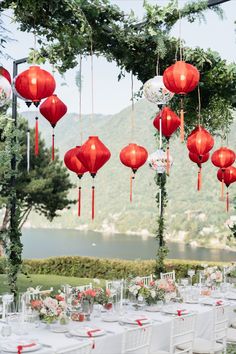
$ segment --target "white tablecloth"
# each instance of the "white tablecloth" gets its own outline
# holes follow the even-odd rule
[[[69,325],[70,329],[87,326],[96,327],[107,331],[106,335],[88,340],[94,341],[95,347],[92,352],[94,354],[120,354],[121,352],[122,335],[126,328],[117,322],[105,322],[100,318],[95,318],[88,322],[71,322]],[[39,354],[52,354],[64,348],[72,347],[88,339],[83,339],[76,337],[69,338],[63,333],[56,333],[52,332],[42,324],[36,328],[34,324],[28,323],[26,329],[27,335],[23,335],[18,338],[29,338],[37,340],[43,345],[41,349],[36,352]],[[155,353],[158,350],[168,350],[170,339],[170,332],[172,316],[157,312],[147,312],[142,310],[135,312],[137,315],[142,314],[151,319],[153,327],[151,342],[151,352]],[[198,304],[181,304],[180,306],[190,312],[194,312],[197,314],[196,335],[201,337],[208,338],[212,327],[212,307]],[[233,310],[236,308],[236,302],[230,302],[228,314],[229,321],[236,316]],[[7,339],[4,337],[0,336],[0,344],[7,340],[15,339],[17,335],[13,335]],[[3,324],[0,322],[0,331]]]

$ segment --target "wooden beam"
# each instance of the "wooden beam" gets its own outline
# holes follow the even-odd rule
[[[209,7],[221,4],[225,2],[231,1],[229,0],[208,0],[208,7]]]

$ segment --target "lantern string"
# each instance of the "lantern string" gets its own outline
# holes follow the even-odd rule
[[[35,28],[33,34],[34,32],[34,43],[33,58],[33,64],[37,63],[36,62],[36,57],[37,43],[37,38]]]
[[[180,56],[180,60],[181,62],[183,58],[182,47],[182,20],[181,13],[180,9],[178,9],[179,13],[179,50]]]
[[[81,208],[82,194],[82,188],[79,182],[78,193],[78,217],[82,216],[81,215]]]
[[[226,199],[226,211],[229,212],[229,192],[227,188]]]
[[[92,189],[92,220],[94,220],[95,214],[95,187],[93,184]]]
[[[162,107],[160,108],[159,123],[159,149],[163,148],[162,147]]]
[[[27,171],[29,174],[30,168],[30,130],[28,127],[27,134]]]
[[[132,202],[133,196],[133,182],[135,178],[135,177],[132,171],[131,170],[130,179],[130,202]]]
[[[79,89],[79,114],[80,132],[80,142],[82,146],[83,140],[83,135],[82,118],[82,86],[82,56],[80,53],[79,70],[79,80],[80,84]]]
[[[92,111],[91,116],[91,124],[93,130],[94,113],[94,71],[93,54],[93,47],[92,36],[91,38],[91,107]]]
[[[159,59],[160,59],[159,56],[159,49],[157,54],[156,69],[156,75],[158,76],[160,74]]]
[[[134,99],[134,87],[133,72],[131,72],[131,99],[132,103],[131,120],[131,140],[132,142],[134,138],[135,122],[135,116]]]
[[[198,124],[200,127],[201,123],[201,101],[200,88],[198,84]]]
[[[38,156],[39,152],[39,127],[38,118],[36,115],[35,120],[35,156]]]
[[[53,127],[52,136],[52,161],[54,161],[55,157],[55,138],[54,129]]]

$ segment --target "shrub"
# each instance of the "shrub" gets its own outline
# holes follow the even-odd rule
[[[122,278],[126,278],[130,275],[136,276],[138,275],[143,276],[154,273],[155,264],[155,260],[130,260],[108,259],[90,257],[68,256],[62,257],[55,257],[44,259],[28,259],[23,261],[23,271],[32,274],[51,274],[67,276],[72,276],[82,278],[120,279]],[[178,260],[166,260],[166,271],[176,270],[177,278],[187,276],[187,270],[191,268],[197,270],[201,269],[202,261]],[[0,273],[5,273],[5,262],[4,258],[0,258]],[[221,262],[208,262],[209,265],[221,265],[226,264]]]

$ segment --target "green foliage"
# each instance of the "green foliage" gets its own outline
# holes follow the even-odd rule
[[[107,279],[115,279],[128,278],[128,276],[143,276],[151,274],[154,274],[156,264],[156,260],[137,260],[133,261],[114,259],[106,259],[90,257],[80,257],[77,256],[73,257],[55,257],[44,259],[39,259],[23,260],[23,265],[29,274],[52,274],[64,276],[69,276],[82,278],[86,277],[90,278]],[[166,271],[170,271],[175,270],[178,278],[187,276],[187,272],[189,268],[197,270],[202,269],[202,262],[198,261],[178,260],[165,260]],[[222,265],[226,263],[220,263],[208,262],[209,265]],[[3,269],[1,263],[5,260],[0,258],[0,268]]]

